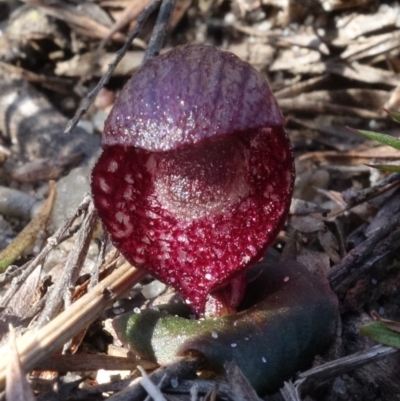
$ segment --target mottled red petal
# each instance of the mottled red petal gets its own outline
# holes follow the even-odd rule
[[[220,286],[258,260],[273,241],[283,224],[288,210],[293,183],[293,157],[289,141],[283,128],[283,120],[278,107],[265,81],[251,66],[232,55],[207,46],[183,46],[147,63],[124,89],[107,121],[103,142],[103,153],[93,171],[92,190],[98,212],[114,243],[131,263],[139,267],[146,268],[161,280],[175,287],[198,313],[202,312],[207,294]]]

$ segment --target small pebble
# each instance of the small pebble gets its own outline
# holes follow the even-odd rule
[[[370,129],[379,129],[379,125],[377,121],[375,119],[371,119],[368,124]]]
[[[90,192],[90,185],[91,167],[87,166],[73,169],[69,174],[58,181],[56,185],[56,194],[52,211],[48,225],[50,227],[50,231],[56,231],[63,223],[66,217],[72,215],[84,197],[86,192]]]
[[[35,197],[23,192],[16,189],[0,186],[0,215],[11,217],[9,216],[20,218],[26,220],[30,220],[31,216],[31,211],[37,201]]]
[[[233,348],[237,346],[237,344],[236,343],[232,343],[231,346]]]
[[[87,133],[92,134],[94,133],[94,127],[92,122],[88,120],[80,120],[77,125],[79,127],[83,128]]]
[[[375,285],[379,282],[375,279],[372,279],[371,281],[373,285]]]
[[[135,314],[140,314],[141,313],[141,309],[137,307],[135,307],[133,311],[134,311]]]
[[[289,276],[287,276],[284,278],[284,282],[288,282],[290,280]]]
[[[346,385],[344,381],[341,377],[337,377],[334,381],[332,388],[335,393],[343,395],[346,394]]]
[[[151,299],[156,297],[159,295],[166,289],[166,285],[157,280],[153,280],[151,283],[144,285],[141,291],[142,295],[147,299]]]
[[[119,380],[127,378],[132,373],[128,370],[123,370],[117,371],[119,370],[112,370],[114,371],[109,370],[99,369],[96,376],[96,381],[100,384],[107,384],[111,382],[119,381]]]
[[[170,384],[171,382],[171,387],[173,388],[177,388],[179,384],[179,383],[177,379],[171,379]]]
[[[265,357],[262,357],[263,364],[264,363],[266,363],[267,362]]]
[[[212,332],[211,335],[213,338],[218,338],[218,334],[216,332]]]
[[[227,13],[225,16],[224,20],[226,24],[231,25],[229,24],[233,24],[237,22],[237,18],[236,18],[235,14],[231,13]]]

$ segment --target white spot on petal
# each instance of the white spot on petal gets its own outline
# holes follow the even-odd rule
[[[145,259],[137,256],[135,256],[134,261],[139,264],[143,264],[145,261]]]
[[[99,180],[99,184],[100,188],[103,192],[109,193],[110,191],[110,187],[106,182],[104,178],[100,178]]]
[[[126,179],[124,180],[130,184],[134,184],[134,180],[131,174],[127,174],[124,179]]]
[[[109,208],[109,203],[107,199],[105,198],[101,198],[100,202],[103,207],[105,208]]]
[[[130,219],[129,216],[122,212],[117,212],[115,215],[116,220],[120,223],[126,225],[128,224]]]
[[[243,256],[242,260],[242,264],[247,264],[250,260],[251,259],[250,256],[246,255],[244,256]]]
[[[136,249],[136,253],[139,255],[143,255],[145,252],[145,248],[143,247],[137,247]]]
[[[110,162],[109,167],[109,172],[114,173],[116,172],[118,168],[118,163],[114,160]]]
[[[131,189],[130,187],[126,189],[123,194],[123,198],[127,200],[132,200],[132,187]]]

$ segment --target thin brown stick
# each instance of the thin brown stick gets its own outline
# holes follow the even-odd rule
[[[199,368],[202,362],[202,360],[198,358],[185,358],[161,367],[148,376],[153,383],[159,383],[164,376],[166,376],[162,383],[161,388],[169,386],[171,379],[187,378],[189,376],[194,375]],[[139,401],[146,393],[140,383],[143,378],[137,378],[126,388],[108,399],[111,401]]]
[[[45,358],[61,348],[65,342],[76,335],[85,327],[93,321],[108,307],[127,292],[148,273],[146,271],[136,269],[127,263],[125,263],[95,287],[88,293],[71,305],[68,309],[61,313],[46,325],[37,331],[30,331],[26,333],[21,337],[17,339],[17,346],[19,353],[21,362],[27,372],[31,370]],[[5,376],[6,368],[9,362],[9,347],[5,346],[0,349],[0,391],[5,387]]]
[[[334,360],[306,371],[299,374],[299,384],[304,385],[306,381],[312,381],[320,382],[331,377],[338,376],[363,366],[370,363],[378,361],[388,356],[400,352],[397,349],[381,345],[377,345],[370,348],[336,360]]]
[[[98,51],[102,50],[106,44],[116,32],[118,32],[137,18],[143,10],[143,8],[150,2],[147,0],[142,1],[133,1],[127,5],[122,13],[119,18],[118,18],[110,29],[106,37],[103,38],[98,47]]]
[[[117,53],[114,61],[109,65],[109,69],[102,77],[99,82],[93,90],[89,92],[84,103],[77,111],[72,119],[68,122],[64,132],[64,133],[69,134],[77,124],[80,119],[86,112],[96,97],[99,92],[108,82],[113,72],[129,48],[134,38],[138,35],[144,24],[152,12],[156,9],[159,4],[160,0],[153,0],[144,10],[137,19],[137,23],[135,27],[132,31],[127,40],[120,50]]]
[[[53,286],[49,297],[42,313],[38,319],[36,327],[40,328],[53,318],[58,312],[62,304],[63,298],[66,303],[66,295],[74,285],[87,254],[87,251],[91,242],[97,216],[97,214],[94,208],[93,202],[90,202],[88,210],[74,246],[73,250],[69,253],[68,258],[62,271],[56,282]]]
[[[365,241],[352,250],[336,265],[332,269],[328,271],[327,276],[333,290],[337,293],[343,290],[350,281],[354,279],[353,275],[354,273],[359,274],[371,266],[377,261],[370,255],[377,251],[378,244],[384,241],[391,236],[393,241],[398,241],[398,231],[396,231],[396,227],[400,224],[400,214],[391,219],[388,224],[382,227],[373,234],[368,237]],[[382,256],[387,254],[389,245],[390,249],[390,240],[382,252]]]
[[[315,367],[299,374],[299,378],[294,383],[290,382],[285,382],[284,386],[281,390],[281,393],[285,401],[293,401],[301,400],[300,395],[301,392],[312,383],[320,383],[328,379],[339,376],[356,369],[364,366],[370,363],[376,362],[389,356],[399,352],[399,350],[394,348],[381,345],[377,345],[367,349],[326,363]]]
[[[90,196],[85,197],[72,216],[66,219],[62,225],[53,236],[48,239],[46,245],[38,255],[32,260],[10,274],[5,273],[1,281],[0,285],[4,285],[15,278],[15,279],[9,289],[3,297],[0,305],[0,309],[5,308],[18,289],[19,287],[39,264],[43,263],[46,258],[51,251],[65,239],[66,232],[72,225],[75,220],[83,211],[87,209],[91,200]]]
[[[347,209],[351,209],[351,208],[376,197],[400,184],[400,173],[393,173],[384,179],[376,185],[368,188],[356,191],[352,190],[349,196],[346,196],[346,192],[343,193],[345,201],[348,205]]]
[[[143,60],[143,64],[149,59],[159,54],[164,42],[167,31],[171,17],[173,11],[175,6],[176,0],[164,0],[161,5],[160,9],[155,26],[146,51]]]
[[[106,246],[108,242],[108,235],[104,232],[101,239],[100,240],[99,249],[99,253],[97,257],[96,263],[94,267],[91,272],[91,276],[90,281],[88,286],[88,290],[90,290],[98,284],[99,280],[99,276],[100,268],[103,264],[105,262],[105,258]]]
[[[58,354],[50,356],[43,361],[37,366],[36,365],[35,370],[48,370],[62,372],[71,372],[94,371],[101,369],[110,370],[135,370],[139,362],[136,357],[122,357],[98,354],[75,354],[71,355],[69,354],[63,355]],[[140,364],[147,368],[153,369],[158,366],[154,363],[146,363],[146,361],[140,361]]]

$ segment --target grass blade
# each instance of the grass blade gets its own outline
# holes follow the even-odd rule
[[[348,127],[350,130],[356,133],[360,134],[369,139],[374,140],[375,140],[381,143],[392,147],[396,149],[400,150],[400,139],[394,137],[389,135],[377,133],[375,132],[363,130],[359,130]]]

